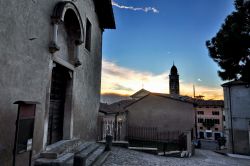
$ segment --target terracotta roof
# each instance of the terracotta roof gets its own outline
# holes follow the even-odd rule
[[[123,100],[119,102],[113,104],[116,105],[116,106],[120,104],[121,106],[121,107],[125,108],[137,102],[150,95],[153,95],[162,97],[171,99],[189,103],[200,106],[218,106],[223,107],[224,105],[224,101],[222,100],[211,100],[195,99],[189,96],[175,95],[168,94],[162,93],[155,93],[148,91],[144,89],[142,89],[137,92],[134,94],[130,96],[133,98],[141,95],[139,94],[141,93],[145,93],[145,95],[142,95],[139,99],[135,100]]]
[[[195,104],[198,106],[215,106],[224,107],[224,101],[222,100],[195,100]]]
[[[136,100],[135,100],[126,106],[124,107],[126,108],[143,99],[150,95],[153,95],[161,97],[168,98],[170,99],[179,101],[188,103],[193,104],[194,104],[194,102],[192,98],[188,96],[173,95],[161,93],[151,93],[150,91],[150,93]]]
[[[159,96],[168,98],[181,101],[184,102],[193,103],[194,102],[192,97],[179,95],[175,94],[177,95],[166,94],[162,93],[151,93],[151,94]]]

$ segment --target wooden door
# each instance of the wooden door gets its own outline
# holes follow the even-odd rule
[[[48,128],[47,145],[52,144],[59,141],[63,139],[63,128],[64,110],[65,98],[67,82],[69,78],[68,77],[68,70],[64,67],[58,64],[53,68],[52,75],[51,91],[50,96],[49,120],[48,124]]]

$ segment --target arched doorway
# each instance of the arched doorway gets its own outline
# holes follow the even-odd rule
[[[53,35],[49,50],[52,54],[53,63],[53,67],[51,73],[50,97],[49,102],[48,120],[47,137],[47,145],[49,145],[59,141],[63,139],[72,139],[73,127],[73,92],[74,72],[75,68],[81,65],[79,57],[79,52],[80,46],[83,42],[83,28],[81,18],[79,13],[75,5],[71,2],[60,2],[55,5],[52,17],[53,31]]]

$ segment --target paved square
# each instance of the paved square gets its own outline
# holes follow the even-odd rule
[[[196,153],[193,157],[189,158],[178,158],[172,157],[158,156],[145,153],[141,152],[134,151],[123,148],[121,148],[113,147],[112,150],[111,154],[108,158],[104,164],[104,166],[159,166],[167,166],[165,165],[172,166],[250,166],[250,160],[244,159],[232,158],[227,156],[221,155],[209,150],[197,150],[196,148]]]

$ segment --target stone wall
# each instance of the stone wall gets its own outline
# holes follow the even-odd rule
[[[172,131],[189,131],[194,129],[195,123],[195,113],[193,108],[193,104],[186,102],[181,101],[155,95],[152,94],[145,97],[131,105],[127,107],[128,111],[128,126],[153,127],[157,127],[159,132]]]
[[[15,127],[15,122],[17,115],[17,105],[12,105],[15,101],[20,100],[37,101],[41,103],[37,106],[33,144],[33,155],[37,154],[46,147],[48,117],[51,80],[51,74],[53,66],[53,56],[49,51],[48,47],[52,37],[53,28],[50,17],[58,0],[45,0],[41,1],[35,0],[16,0],[12,1],[1,1],[0,4],[0,58],[0,66],[2,67],[0,71],[0,115],[0,160],[3,165],[10,165],[12,158],[12,153],[14,141]],[[86,18],[88,18],[92,24],[92,45],[90,53],[84,48],[84,44],[80,46],[80,60],[83,64],[73,70],[72,98],[72,121],[70,132],[72,132],[71,138],[79,138],[87,140],[93,140],[96,136],[96,123],[99,106],[100,90],[101,68],[102,33],[92,0],[79,0],[73,3],[77,6],[80,13],[84,28],[86,23]]]
[[[242,154],[250,154],[250,134],[249,136],[250,130],[250,111],[249,113],[250,107],[250,90],[249,85],[245,84],[247,85],[233,85],[229,87],[227,86],[224,87],[225,111],[226,124],[225,135],[227,139],[227,146],[229,149],[229,151]]]

